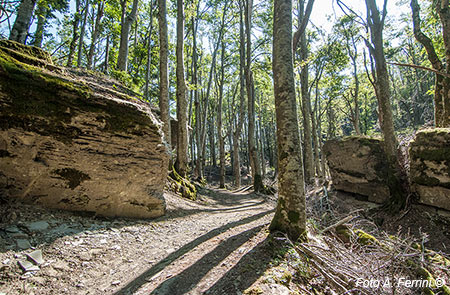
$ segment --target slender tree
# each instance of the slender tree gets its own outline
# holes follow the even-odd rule
[[[239,108],[239,115],[237,123],[235,130],[233,134],[233,164],[234,184],[238,189],[241,185],[241,173],[240,152],[239,150],[241,133],[245,114],[245,82],[244,78],[245,58],[245,38],[244,33],[243,10],[243,5],[242,0],[239,0],[239,15],[240,19],[239,24],[239,35],[240,39],[239,46],[239,77],[240,77],[239,81],[240,85],[239,88],[240,92],[239,95],[240,99]]]
[[[129,42],[129,33],[132,25],[135,21],[137,16],[138,6],[138,0],[133,0],[131,11],[128,15],[126,15],[127,7],[127,0],[121,0],[121,6],[122,10],[121,17],[121,25],[120,44],[118,57],[117,64],[117,69],[121,71],[127,71],[128,64]]]
[[[177,150],[176,169],[179,174],[184,177],[187,176],[188,170],[188,144],[187,115],[188,103],[186,93],[186,88],[184,72],[184,4],[184,0],[177,0],[177,30],[176,53],[176,73],[177,83],[176,87],[177,107],[177,118],[178,122],[177,139]]]
[[[68,67],[72,67],[76,46],[79,36],[79,28],[78,30],[80,19],[81,19],[80,8],[80,0],[75,0],[75,10],[74,17],[72,23],[72,38],[69,47],[69,51],[67,61],[67,65]]]
[[[31,22],[33,12],[36,4],[36,0],[22,0],[20,3],[15,21],[10,33],[9,40],[16,41],[25,44]]]
[[[150,100],[149,90],[150,76],[151,69],[152,53],[151,55],[152,47],[152,43],[153,21],[154,2],[155,1],[151,0],[150,5],[150,9],[149,13],[150,17],[150,26],[148,32],[147,53],[147,58],[145,75],[145,79],[144,96],[146,100]]]
[[[91,69],[93,65],[93,61],[95,53],[95,49],[97,41],[101,31],[101,20],[103,16],[105,3],[105,0],[99,0],[97,6],[97,11],[94,25],[91,38],[91,41],[88,54],[87,63],[87,69]]]
[[[160,116],[161,120],[163,123],[163,131],[166,143],[170,146],[170,141],[171,137],[170,130],[169,99],[169,87],[168,64],[168,36],[167,15],[166,0],[158,0],[158,5],[159,13],[158,17],[159,29],[159,42],[160,46],[159,51],[160,58],[159,65],[159,106],[161,115]]]
[[[247,100],[248,108],[248,148],[253,180],[253,187],[255,191],[259,192],[264,190],[260,160],[256,146],[255,111],[255,94],[253,76],[251,68],[251,30],[252,20],[253,0],[247,0],[246,3],[244,12],[245,18],[246,40],[246,64],[245,68],[246,86],[248,101]]]
[[[89,14],[89,0],[86,0],[85,2],[85,6],[83,10],[83,21],[81,27],[79,41],[78,47],[77,62],[77,67],[81,67],[82,65],[82,53],[84,42],[84,38],[86,27],[87,22],[87,18]]]
[[[441,21],[445,51],[447,66],[446,67],[437,54],[433,44],[432,40],[421,31],[420,7],[417,0],[411,0],[412,15],[413,23],[414,35],[418,42],[423,45],[427,53],[428,58],[434,70],[437,71],[435,79],[434,100],[435,127],[450,127],[450,68],[447,63],[450,61],[450,16],[449,0],[435,1],[435,8],[439,15]],[[447,73],[449,76],[444,76],[443,73]]]
[[[276,211],[269,230],[279,230],[286,233],[293,241],[298,239],[306,232],[306,213],[304,180],[303,175],[300,143],[298,123],[296,97],[294,80],[292,30],[292,0],[274,0],[273,50],[273,73],[277,128],[278,164],[278,199]]]
[[[37,15],[37,22],[36,31],[34,37],[33,46],[40,47],[42,46],[43,39],[45,26],[47,22],[48,12],[48,7],[45,2],[46,1],[40,1],[38,2]]]

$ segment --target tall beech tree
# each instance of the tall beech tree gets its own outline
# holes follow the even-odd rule
[[[314,161],[312,141],[312,131],[311,108],[311,101],[309,87],[309,73],[308,56],[309,58],[308,42],[306,34],[306,24],[302,33],[301,31],[299,42],[299,55],[302,65],[300,73],[301,95],[303,122],[304,146],[304,160],[305,182],[308,184],[312,183],[314,179]],[[299,27],[308,22],[308,21],[303,19],[308,17],[308,13],[305,9],[305,0],[299,0],[298,7],[298,19]]]
[[[365,0],[367,11],[367,22],[370,32],[370,41],[366,39],[365,41],[375,65],[375,69],[373,72],[373,79],[372,83],[374,87],[375,93],[378,103],[378,116],[383,136],[384,150],[387,156],[389,166],[387,169],[390,180],[388,184],[390,191],[389,205],[393,211],[397,211],[404,207],[406,200],[406,192],[400,179],[405,177],[405,173],[400,167],[397,148],[398,143],[395,133],[394,123],[391,102],[391,93],[389,76],[384,51],[383,34],[383,30],[387,13],[387,0],[385,0],[381,12],[378,8],[375,0]]]
[[[160,117],[163,124],[163,131],[165,138],[166,143],[170,146],[171,138],[170,122],[169,105],[169,85],[168,62],[168,51],[169,47],[168,42],[168,34],[167,15],[166,0],[158,0],[158,12],[159,34],[159,99]]]
[[[176,80],[177,116],[178,123],[177,138],[177,157],[175,165],[177,171],[181,176],[186,177],[188,172],[188,135],[187,120],[188,102],[186,94],[186,88],[184,64],[184,0],[177,0],[177,28],[176,51]]]
[[[9,40],[16,41],[25,44],[31,22],[34,9],[36,4],[36,0],[22,0],[19,5],[17,15],[13,26],[10,33]]]
[[[97,4],[97,11],[92,33],[91,38],[87,60],[87,69],[91,69],[93,65],[93,61],[95,53],[95,49],[97,44],[97,41],[101,32],[101,21],[103,16],[105,4],[105,0],[99,0]]]
[[[67,56],[67,62],[66,66],[68,67],[72,67],[73,65],[73,60],[77,43],[79,38],[79,24],[81,17],[80,8],[81,10],[81,1],[79,0],[75,0],[75,11],[72,22],[72,38],[70,42],[68,55]]]
[[[435,80],[434,99],[434,103],[435,127],[450,127],[450,68],[449,64],[450,58],[450,9],[448,0],[434,1],[433,5],[439,16],[442,26],[443,39],[445,48],[445,58],[448,65],[445,65],[436,52],[432,40],[421,31],[420,7],[417,0],[411,0],[412,15],[414,36],[424,47],[427,53],[427,56],[436,74]]]
[[[298,239],[306,232],[306,202],[299,133],[293,63],[292,20],[292,0],[274,0],[273,50],[273,74],[276,114],[277,128],[278,163],[278,200],[275,214],[270,226],[271,231],[279,230],[286,233],[293,241]]]
[[[131,10],[129,14],[127,14],[128,2],[127,0],[121,0],[120,5],[121,3],[121,25],[120,44],[118,57],[117,64],[117,69],[121,71],[127,71],[128,64],[129,44],[129,35],[131,26],[135,21],[137,16],[138,6],[139,0],[133,0],[132,6]]]
[[[251,32],[252,20],[253,0],[246,0],[244,6],[246,41],[246,62],[245,71],[246,83],[248,111],[248,144],[249,156],[253,181],[253,187],[255,191],[260,192],[264,190],[264,188],[261,170],[261,164],[256,145],[255,112],[255,93],[253,75],[251,68],[252,55],[251,46]]]
[[[234,184],[238,189],[241,185],[241,165],[239,148],[240,146],[240,140],[245,113],[245,82],[244,78],[245,58],[245,40],[244,31],[243,8],[243,0],[239,0],[239,78],[239,95],[240,99],[239,108],[239,113],[237,122],[236,127],[233,134],[233,166]]]

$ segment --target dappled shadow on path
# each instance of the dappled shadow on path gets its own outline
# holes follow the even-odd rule
[[[221,243],[215,248],[200,259],[177,275],[161,283],[151,294],[166,295],[172,295],[185,294],[192,290],[202,279],[205,275],[233,252],[255,235],[262,229],[263,225],[255,227],[231,237]]]
[[[113,294],[131,294],[141,287],[144,284],[153,276],[161,271],[167,266],[202,243],[232,228],[255,221],[273,212],[275,210],[271,210],[265,211],[255,215],[253,215],[237,221],[231,222],[218,228],[214,229],[194,240],[185,245],[176,251],[172,253],[162,260],[147,270],[139,276],[131,281],[125,286]]]
[[[287,246],[282,241],[273,239],[273,235],[269,235],[266,239],[260,242],[241,258],[232,268],[202,294],[209,295],[236,294],[241,294],[260,278],[266,270],[270,268],[273,261],[280,251]]]

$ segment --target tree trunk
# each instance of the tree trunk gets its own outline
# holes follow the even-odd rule
[[[150,19],[150,27],[148,31],[147,55],[145,78],[144,98],[148,101],[150,100],[149,93],[149,88],[151,69],[151,60],[152,62],[151,55],[151,51],[152,47],[151,40],[152,42],[153,22],[153,4],[154,4],[153,0],[152,0],[150,4],[150,13],[149,11]]]
[[[302,62],[306,63],[301,69],[300,77],[301,91],[304,138],[304,158],[305,182],[309,184],[313,183],[314,177],[314,161],[312,143],[311,111],[311,103],[309,89],[309,68],[306,62],[308,58],[308,51],[306,35],[305,30],[300,36],[300,57]],[[299,0],[299,23],[302,23],[304,16],[304,0]]]
[[[240,14],[240,23],[239,27],[240,41],[240,54],[239,52],[240,58],[239,72],[240,82],[240,96],[239,115],[238,120],[235,131],[233,135],[233,151],[234,157],[233,166],[234,184],[238,189],[241,185],[241,178],[240,147],[240,140],[242,129],[245,113],[245,82],[244,78],[245,58],[245,38],[244,33],[243,10],[242,0],[239,0]]]
[[[105,2],[103,1],[105,0],[101,0],[98,4],[97,9],[97,13],[93,30],[91,39],[91,43],[89,49],[88,57],[87,62],[87,69],[92,69],[93,64],[93,60],[95,53],[95,49],[98,38],[100,34],[100,31],[101,19],[103,15]]]
[[[109,39],[111,37],[108,35],[106,39],[106,47],[105,52],[104,69],[104,73],[106,73],[107,75],[109,68],[109,49],[110,43]]]
[[[434,119],[436,127],[450,127],[450,79],[442,75],[436,74],[434,96]],[[417,0],[411,0],[411,4],[414,35],[418,42],[422,44],[427,52],[428,58],[433,68],[438,71],[450,73],[450,66],[445,67],[439,58],[435,50],[432,40],[421,31],[420,9]],[[446,56],[447,64],[450,60],[450,33],[447,31],[450,30],[450,14],[448,1],[443,0],[442,3],[446,5],[441,10],[439,4],[436,8],[440,17],[443,29],[444,44],[446,49]],[[437,1],[438,4],[441,1]]]
[[[253,181],[253,187],[256,192],[262,192],[264,189],[262,178],[260,158],[258,156],[258,151],[256,147],[255,112],[255,98],[253,76],[251,69],[251,26],[252,18],[253,0],[247,0],[245,7],[245,17],[246,39],[246,54],[247,60],[245,70],[247,95],[248,99],[248,143],[249,155]]]
[[[87,17],[89,13],[89,2],[90,1],[86,0],[86,4],[85,4],[83,20],[82,24],[81,29],[79,40],[78,48],[77,63],[77,67],[81,67],[82,61],[82,55],[83,43],[87,20]]]
[[[158,4],[159,14],[158,18],[159,26],[159,42],[160,46],[159,51],[160,58],[159,69],[159,99],[160,117],[163,124],[164,139],[169,147],[169,151],[171,151],[170,145],[171,143],[170,125],[169,104],[169,88],[168,65],[168,34],[167,17],[166,0],[158,0]]]
[[[384,54],[383,39],[382,33],[384,25],[384,11],[380,19],[380,13],[376,6],[375,0],[365,0],[367,8],[371,42],[373,44],[368,44],[370,52],[375,62],[375,70],[376,74],[375,87],[376,96],[378,101],[379,115],[380,126],[384,136],[385,150],[389,158],[396,162],[397,156],[397,140],[395,134],[391,104],[390,99],[391,94],[390,89],[389,74],[388,76],[387,66]]]
[[[184,5],[183,0],[177,0],[177,29],[176,52],[176,77],[177,83],[176,87],[177,107],[178,133],[177,131],[177,149],[176,170],[182,177],[186,177],[188,172],[188,151],[187,114],[187,103],[186,88],[184,72]]]
[[[397,148],[397,141],[395,133],[390,97],[390,84],[384,52],[383,43],[383,35],[382,35],[386,13],[386,0],[382,13],[378,11],[375,0],[366,0],[367,14],[367,19],[369,26],[371,43],[366,42],[372,57],[375,63],[375,71],[374,82],[375,91],[378,103],[379,120],[384,140],[384,150],[388,158],[389,167],[387,167],[389,178],[390,197],[389,204],[393,211],[397,211],[404,207],[406,200],[406,192],[402,184],[402,179],[405,178],[405,173],[401,170],[398,159]]]
[[[276,211],[270,226],[271,231],[279,230],[285,233],[294,241],[298,240],[306,231],[306,213],[304,180],[303,175],[297,113],[297,109],[293,66],[292,33],[292,0],[274,0],[273,52],[273,68],[274,86],[277,127],[278,162],[278,199]]]
[[[10,33],[9,40],[15,41],[20,43],[25,44],[31,22],[33,11],[37,0],[22,0],[19,5],[17,14],[16,19]]]
[[[128,0],[122,0],[122,19],[121,28],[120,43],[118,55],[117,66],[117,70],[123,71],[127,71],[128,60],[129,46],[129,34],[131,26],[136,19],[138,7],[138,0],[133,0],[132,9],[130,13],[125,18],[124,16],[126,13],[126,6],[127,8],[126,1]]]
[[[221,52],[220,73],[219,90],[219,96],[217,118],[217,130],[219,145],[220,170],[219,187],[221,188],[225,188],[225,148],[224,137],[222,133],[222,124],[223,102],[223,95],[224,77],[225,73],[224,69],[225,49],[223,38],[223,34],[221,34],[222,38],[221,42]]]
[[[75,3],[75,13],[72,25],[73,26],[73,30],[72,34],[73,34],[71,42],[69,46],[69,50],[67,62],[67,67],[72,67],[73,60],[73,56],[75,52],[76,46],[79,36],[78,28],[81,16],[80,13],[80,0],[76,0]]]
[[[43,38],[45,27],[47,20],[48,9],[46,5],[44,3],[40,2],[39,2],[37,10],[37,24],[36,31],[34,37],[33,46],[40,47],[42,46]]]

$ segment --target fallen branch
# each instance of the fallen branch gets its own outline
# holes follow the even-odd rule
[[[323,233],[324,233],[339,226],[340,225],[345,224],[343,223],[349,222],[352,218],[353,220],[353,216],[351,215],[348,216],[342,219],[334,224],[330,226],[329,226],[320,232]]]

